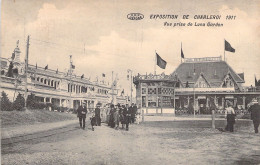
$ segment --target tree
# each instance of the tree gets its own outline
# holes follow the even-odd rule
[[[35,95],[31,93],[27,98],[27,106],[32,109],[37,108],[37,102],[35,98]]]
[[[13,77],[13,64],[14,63],[10,62],[7,74],[5,75],[8,77]]]
[[[25,105],[25,100],[23,96],[21,96],[23,95],[19,93],[16,99],[13,104],[15,110],[19,110],[19,111],[23,110],[23,109]]]
[[[12,109],[12,104],[9,100],[7,95],[3,90],[1,100],[1,110],[4,111],[11,111]]]

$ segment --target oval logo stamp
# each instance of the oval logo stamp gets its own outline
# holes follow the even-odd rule
[[[144,15],[140,13],[131,13],[127,15],[127,18],[131,20],[140,20],[144,18]]]

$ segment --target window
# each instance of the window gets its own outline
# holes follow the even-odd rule
[[[161,94],[161,88],[158,88],[158,94]]]
[[[156,88],[148,88],[148,94],[156,94]]]
[[[142,107],[146,107],[146,96],[142,96]]]
[[[142,88],[142,94],[146,94],[146,88]]]

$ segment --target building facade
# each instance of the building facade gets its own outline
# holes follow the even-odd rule
[[[115,86],[112,94],[112,86],[110,86],[101,82],[92,82],[87,79],[72,73],[66,72],[62,72],[55,70],[39,67],[36,65],[30,65],[29,63],[27,71],[27,91],[28,95],[34,94],[36,99],[40,102],[47,103],[51,103],[59,107],[66,107],[75,109],[84,102],[86,102],[88,107],[92,108],[98,103],[104,106],[106,104],[111,102],[112,98],[116,99],[117,103],[125,104],[127,99],[123,96],[117,96],[118,90]],[[24,94],[25,92],[26,78],[25,74],[24,63],[20,61],[20,54],[21,52],[18,45],[14,50],[12,57],[8,59],[6,58],[1,58],[1,92],[5,91],[11,101],[14,101],[18,93]],[[13,73],[7,73],[11,71]]]
[[[237,110],[241,111],[246,110],[247,104],[254,98],[260,97],[260,91],[249,88],[242,85],[245,83],[243,73],[237,74],[221,57],[191,58],[184,59],[184,62],[180,64],[172,74],[168,75],[160,74],[162,75],[138,75],[134,77],[134,83],[136,84],[137,98],[137,103],[140,107],[144,108],[147,113],[158,113],[158,110],[152,110],[155,109],[162,109],[160,113],[163,113],[163,109],[168,109],[167,112],[175,113],[176,112],[183,111],[188,112],[190,108],[194,108],[196,113],[210,113],[213,106],[217,109],[218,112],[223,112],[228,102]],[[172,107],[172,111],[168,110]]]

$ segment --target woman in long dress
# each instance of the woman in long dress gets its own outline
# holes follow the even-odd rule
[[[114,113],[114,119],[115,125],[115,129],[118,129],[119,125],[119,119],[120,121],[119,117],[119,113],[120,105],[119,103],[118,105],[116,105]]]

